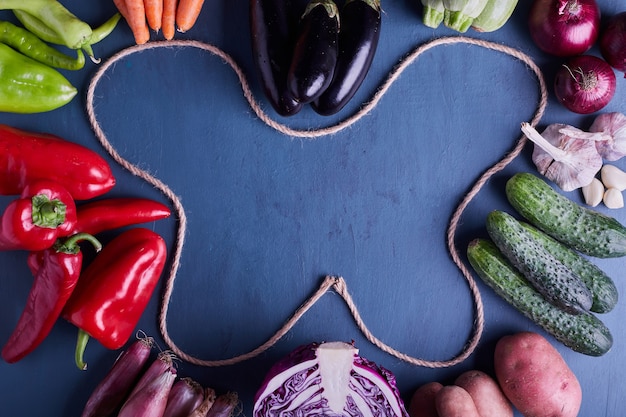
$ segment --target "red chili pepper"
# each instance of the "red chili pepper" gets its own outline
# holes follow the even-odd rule
[[[87,234],[76,234],[64,240],[58,240],[53,247],[43,251],[31,252],[28,258],[28,264],[35,277],[24,309],[13,332],[2,350],[2,358],[10,364],[18,361],[33,351],[47,336],[55,323],[77,283],[81,269],[83,255],[78,245],[79,241],[88,240],[98,251],[102,245],[92,236]]]
[[[76,206],[70,193],[59,184],[51,181],[43,180],[31,183],[25,187],[19,199],[12,201],[6,208],[2,216],[0,227],[0,250],[24,250],[37,251],[46,249],[52,246],[58,238],[69,235],[74,229],[77,221]]]
[[[77,222],[75,231],[88,233],[93,235],[127,226],[159,220],[169,217],[171,213],[170,209],[165,205],[153,200],[142,198],[110,198],[91,202],[77,207]]]
[[[0,195],[20,195],[23,188],[34,180],[47,179],[56,181],[65,187],[76,200],[86,200],[103,194],[110,190],[116,183],[110,167],[104,158],[88,148],[47,133],[35,133],[0,124]]]
[[[163,270],[167,253],[165,241],[159,234],[144,228],[134,228],[123,232],[106,245],[102,250],[85,269],[72,295],[65,306],[62,315],[65,319],[79,328],[79,333],[75,357],[77,366],[81,369],[87,368],[82,358],[89,337],[94,338],[107,348],[114,350],[121,348],[128,340],[132,334],[151,297]]]

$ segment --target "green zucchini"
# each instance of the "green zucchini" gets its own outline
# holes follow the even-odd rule
[[[533,225],[572,249],[587,255],[600,258],[607,258],[620,257],[626,255],[626,228],[615,219],[601,213],[582,206],[555,191],[548,183],[533,174],[527,173],[517,173],[506,182],[506,194],[509,202],[519,213]]]
[[[481,12],[472,22],[472,28],[479,32],[492,32],[499,29],[509,20],[517,5],[518,0],[489,0]]]
[[[469,245],[467,250],[468,260],[480,278],[502,298],[560,342],[575,351],[590,356],[602,356],[612,348],[613,338],[610,331],[603,322],[594,315],[587,312],[575,315],[567,313],[545,300],[505,258],[492,241],[485,239],[474,239]]]
[[[489,235],[504,256],[524,275],[531,285],[549,301],[556,306],[570,313],[575,314],[590,310],[593,300],[591,292],[580,277],[558,260],[548,251],[511,215],[502,211],[494,210],[487,217],[487,230]]]
[[[608,313],[614,308],[618,300],[618,291],[612,279],[596,265],[575,251],[564,245],[528,223],[521,222],[522,226],[533,235],[534,239],[539,243],[558,260],[580,277],[592,293],[593,301],[590,311],[597,313]]]

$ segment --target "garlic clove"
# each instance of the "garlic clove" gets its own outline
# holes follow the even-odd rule
[[[624,207],[624,201],[623,196],[621,191],[615,188],[608,188],[604,194],[603,201],[606,207],[612,209],[616,209]]]
[[[604,196],[605,190],[603,183],[597,178],[594,178],[591,183],[581,188],[584,200],[586,204],[592,207],[596,207],[598,205],[602,202]]]
[[[614,188],[620,191],[626,190],[626,173],[619,168],[613,165],[609,164],[605,164],[601,170],[601,177],[602,181],[606,188]]]

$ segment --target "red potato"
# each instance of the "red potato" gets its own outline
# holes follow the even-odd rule
[[[496,381],[490,375],[478,370],[470,370],[459,375],[455,381],[455,385],[462,387],[470,394],[481,417],[513,417],[514,414],[512,406]]]
[[[481,417],[479,414],[471,396],[465,389],[455,385],[449,385],[440,389],[435,399],[437,412],[439,417]]]
[[[413,394],[410,401],[408,412],[410,417],[438,417],[435,401],[436,396],[443,386],[440,382],[429,382],[419,387]]]
[[[516,334],[502,337],[497,343],[494,354],[494,364],[496,377],[503,392],[524,417],[577,417],[580,408],[582,399],[582,391],[578,380],[557,350],[541,335],[531,332],[522,332]]]

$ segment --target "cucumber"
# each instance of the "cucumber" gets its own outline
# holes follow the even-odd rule
[[[566,246],[529,224],[521,221],[522,225],[535,239],[539,243],[558,260],[580,277],[592,293],[593,301],[590,311],[597,313],[608,313],[614,308],[618,300],[618,291],[612,279],[596,265],[575,251]]]
[[[548,251],[511,215],[502,211],[494,210],[487,217],[486,223],[488,234],[504,256],[524,275],[531,285],[549,301],[556,306],[572,314],[589,311],[593,303],[593,298],[591,292],[580,277],[558,260]]]
[[[560,342],[575,351],[590,356],[602,356],[612,348],[613,338],[610,331],[603,322],[594,315],[587,312],[575,315],[567,313],[545,300],[505,258],[492,241],[485,239],[474,239],[468,246],[467,253],[470,263],[480,278],[502,298]]]
[[[620,257],[626,255],[626,227],[613,218],[580,205],[555,191],[552,187],[543,180],[530,173],[517,173],[506,182],[506,193],[508,200],[518,213],[535,226],[562,243],[577,251],[590,256],[601,258],[607,258]]]

